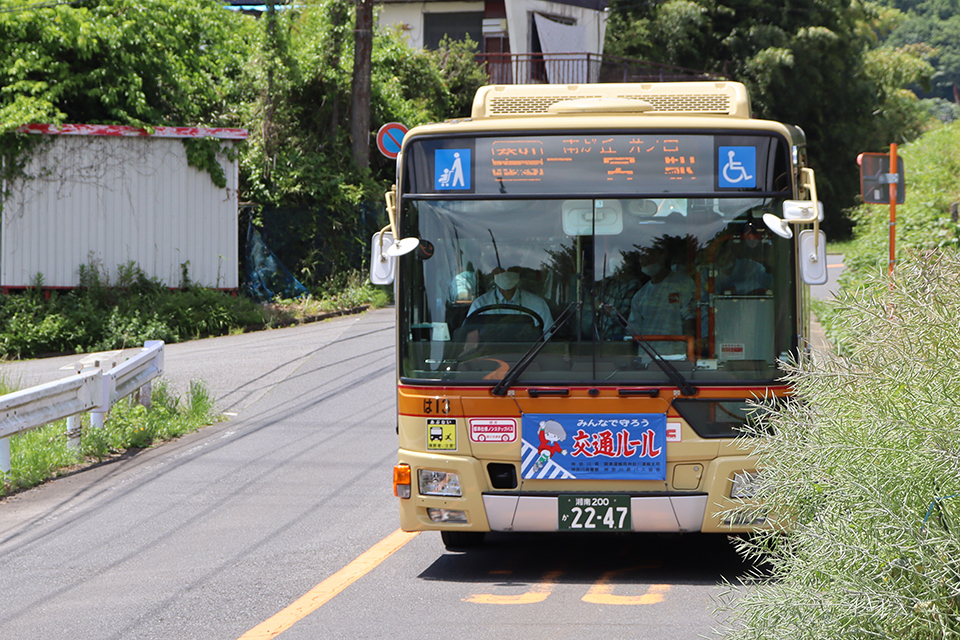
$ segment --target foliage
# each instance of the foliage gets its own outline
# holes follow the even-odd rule
[[[489,83],[489,77],[482,67],[476,63],[475,56],[478,50],[478,44],[468,37],[463,41],[455,41],[444,35],[436,51],[431,52],[448,93],[450,101],[446,109],[447,117],[471,117],[473,99],[478,89]]]
[[[783,408],[766,413],[754,431],[761,468],[758,495],[774,513],[788,516],[775,531],[742,543],[744,552],[766,559],[770,575],[746,591],[731,593],[725,609],[730,618],[727,639],[920,638],[956,638],[960,630],[960,406],[956,401],[956,381],[960,375],[960,337],[956,320],[960,313],[960,255],[953,251],[932,251],[908,256],[891,280],[875,269],[856,293],[843,293],[837,302],[844,333],[849,336],[846,358],[826,352],[787,367],[787,378],[796,389],[796,398]]]
[[[221,335],[245,326],[264,323],[263,310],[250,300],[214,290],[191,288],[184,291],[170,291],[156,280],[148,278],[138,266],[132,263],[120,267],[118,280],[113,286],[97,264],[80,267],[80,288],[67,292],[50,291],[48,300],[39,292],[43,280],[38,278],[37,287],[22,294],[0,297],[0,357],[34,357],[41,354],[83,352],[122,348],[155,339],[171,343],[209,335]]]
[[[8,132],[20,125],[32,122],[111,123],[147,127],[163,124],[188,125],[229,119],[232,81],[240,75],[247,52],[243,18],[226,11],[214,0],[156,0],[148,4],[133,0],[92,0],[67,4],[32,4],[3,0],[0,6],[0,54],[0,132]]]
[[[936,97],[956,102],[960,93],[960,16],[957,3],[952,0],[875,0],[880,4],[895,8],[898,17],[884,40],[888,46],[922,45],[931,50],[930,61],[935,69],[932,86],[918,87],[924,97]]]
[[[207,172],[216,186],[220,188],[226,188],[227,184],[226,177],[218,156],[222,155],[232,161],[236,158],[236,153],[232,146],[226,145],[218,138],[185,138],[182,142],[185,149],[188,166]]]
[[[375,307],[385,306],[389,301],[389,295],[388,291],[371,284],[366,274],[358,271],[353,271],[333,275],[325,282],[320,292],[321,301],[329,307],[336,309],[347,309],[366,304],[370,304]]]
[[[385,185],[395,180],[396,162],[372,153],[370,171],[352,165],[349,140],[353,46],[353,4],[334,0],[319,0],[286,10],[275,17],[275,39],[269,40],[265,21],[254,43],[256,53],[247,82],[253,99],[244,104],[242,118],[251,135],[240,156],[242,199],[261,205],[252,216],[275,253],[306,286],[319,287],[329,275],[359,267],[371,234],[386,223],[381,204]],[[410,49],[399,31],[388,29],[375,32],[372,63],[371,129],[396,120],[410,126],[444,119],[462,98],[452,92],[466,90],[476,80],[479,67],[467,64],[464,45],[451,45],[445,56]]]
[[[332,273],[361,267],[369,236],[386,222],[380,205],[385,185],[395,180],[395,163],[372,153],[371,168],[353,166],[350,151],[354,3],[337,0],[310,0],[253,18],[228,11],[216,0],[160,0],[146,4],[133,0],[84,0],[77,3],[24,5],[12,0],[0,0],[0,151],[5,179],[17,175],[29,137],[9,133],[30,122],[112,124],[140,126],[183,125],[241,126],[249,131],[248,143],[239,147],[240,199],[254,204],[254,222],[263,227],[271,211],[295,212],[296,226],[279,224],[274,236],[296,236],[298,247],[279,257],[309,285],[318,286]],[[371,129],[396,120],[411,126],[460,114],[483,75],[470,53],[471,43],[447,43],[436,54],[409,49],[398,30],[375,32],[372,66]],[[218,140],[185,141],[189,165],[208,171],[217,185],[226,185],[217,156],[224,151]]]
[[[0,296],[0,357],[25,358],[57,353],[77,353],[118,349],[141,345],[147,340],[162,340],[169,343],[269,326],[286,325],[308,320],[314,315],[355,308],[363,305],[382,306],[389,302],[389,293],[369,283],[365,275],[358,271],[346,271],[330,277],[308,301],[279,301],[267,306],[223,292],[191,286],[173,291],[148,276],[133,262],[119,267],[117,281],[112,284],[97,263],[80,267],[80,288],[67,292],[43,292],[42,275],[34,278],[34,287],[18,295]]]
[[[915,253],[936,249],[960,249],[960,227],[956,216],[960,204],[960,121],[929,132],[915,142],[898,148],[898,156],[904,159],[907,194],[904,203],[896,207],[895,240],[898,260]],[[846,291],[862,290],[877,271],[886,271],[888,267],[890,207],[885,205],[860,205],[849,214],[855,222],[854,239],[844,252],[844,270],[839,282]],[[843,331],[842,308],[825,301],[816,312],[832,344],[843,352],[850,339]]]
[[[960,197],[960,123],[954,123],[929,132],[914,143],[898,147],[898,156],[904,159],[906,186],[905,202],[896,207],[896,244],[898,255],[940,247],[960,248],[960,232],[955,213]],[[844,282],[855,289],[863,271],[870,271],[879,266],[886,266],[889,243],[889,206],[877,205],[861,205],[850,214],[856,222],[854,249],[845,256]]]
[[[157,442],[176,438],[218,420],[214,407],[214,400],[209,391],[202,383],[191,383],[186,402],[172,394],[167,384],[162,380],[154,383],[151,409],[128,402],[120,402],[112,408],[102,429],[91,428],[84,416],[79,451],[69,447],[64,420],[11,437],[11,471],[5,474],[0,471],[0,496],[35,486],[57,475],[63,470],[103,460],[129,450],[146,448]]]
[[[840,210],[852,205],[857,188],[856,155],[918,133],[929,113],[901,88],[925,80],[933,70],[913,48],[870,52],[877,44],[877,29],[885,28],[889,16],[866,4],[844,0],[805,0],[789,3],[674,0],[652,3],[618,0],[613,4],[605,52],[722,73],[749,86],[755,116],[800,125],[807,134],[810,162],[817,172],[818,190],[827,211],[826,229],[834,235],[847,233]]]
[[[224,10],[217,0],[157,0],[148,4],[134,0],[87,0],[75,3],[47,4],[0,0],[0,155],[18,159],[23,153],[22,144],[11,132],[21,125],[32,123],[67,123],[116,124],[150,128],[160,125],[189,126],[208,124],[223,126],[237,124],[233,105],[238,101],[239,79],[248,55],[247,34],[252,27],[243,17]],[[201,161],[201,168],[207,169],[219,185],[220,164]],[[197,149],[188,149],[196,160]]]

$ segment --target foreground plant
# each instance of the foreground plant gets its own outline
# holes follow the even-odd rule
[[[878,272],[856,293],[843,296],[835,303],[835,321],[841,324],[846,356],[819,353],[787,366],[787,377],[797,392],[794,400],[763,416],[753,428],[761,461],[760,494],[773,513],[783,513],[777,531],[742,542],[742,553],[765,561],[769,574],[756,580],[750,589],[728,591],[722,608],[728,619],[727,639],[922,638],[955,638],[960,636],[960,291],[960,257],[952,252],[931,253],[902,262],[892,280]]]

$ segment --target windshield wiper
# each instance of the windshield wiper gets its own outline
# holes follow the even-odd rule
[[[627,331],[646,353],[659,367],[674,385],[678,387],[684,396],[695,396],[698,392],[698,388],[690,383],[676,368],[649,344],[640,334],[635,332],[636,327],[631,328],[629,321],[612,304],[601,304],[601,310],[617,321]]]
[[[491,390],[492,396],[505,396],[510,387],[535,358],[546,344],[569,319],[575,311],[579,311],[582,307],[582,303],[574,301],[570,303],[556,320],[543,333],[508,371],[500,381]]]

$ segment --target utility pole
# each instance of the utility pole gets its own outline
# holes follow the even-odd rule
[[[272,161],[274,154],[274,119],[276,103],[274,93],[275,88],[274,73],[278,59],[277,52],[277,21],[275,2],[268,0],[266,4],[266,31],[265,58],[267,70],[267,84],[263,99],[264,112],[261,133],[263,138],[264,156],[264,162],[263,173],[267,186],[272,189]]]
[[[367,169],[369,165],[371,78],[371,64],[373,29],[373,0],[356,0],[356,16],[354,62],[352,84],[353,91],[352,102],[351,125],[352,152],[355,163],[360,169]]]

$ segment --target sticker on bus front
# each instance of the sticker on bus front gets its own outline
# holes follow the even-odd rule
[[[586,479],[666,480],[666,414],[613,414],[591,415],[551,414],[523,414],[521,432],[525,453],[521,465],[521,474],[524,479],[555,477]]]
[[[426,449],[436,451],[457,451],[456,430],[456,419],[450,418],[429,418],[426,420],[427,434],[427,442]]]
[[[469,437],[472,442],[515,442],[517,439],[517,422],[515,418],[469,418]]]

